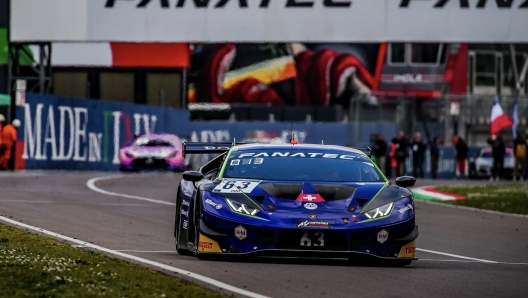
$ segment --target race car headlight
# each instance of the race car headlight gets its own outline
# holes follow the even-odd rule
[[[390,203],[377,208],[365,213],[366,216],[370,219],[376,219],[384,217],[390,215],[391,212],[394,206],[394,203]]]
[[[126,157],[131,158],[135,157],[132,153],[128,152],[126,152],[125,155]]]
[[[253,216],[257,214],[260,210],[247,205],[227,198],[225,198],[226,201],[232,210],[235,212],[247,215],[251,215]]]

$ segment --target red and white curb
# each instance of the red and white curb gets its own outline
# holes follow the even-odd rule
[[[422,187],[414,188],[412,190],[413,194],[416,199],[431,201],[444,201],[461,200],[465,200],[466,198],[467,197],[443,192],[442,192],[435,189],[431,186],[424,186],[426,187]]]

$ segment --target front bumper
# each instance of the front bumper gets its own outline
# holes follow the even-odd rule
[[[175,162],[171,160],[164,158],[137,158],[126,163],[124,162],[121,163],[121,170],[157,170],[178,171],[182,171],[186,170],[186,166],[184,162]]]
[[[303,229],[275,228],[256,226],[243,223],[239,223],[216,217],[212,219],[208,214],[200,223],[201,232],[198,253],[207,253],[226,254],[244,256],[282,256],[305,257],[339,257],[348,258],[369,256],[384,259],[402,259],[415,260],[416,239],[419,233],[413,218],[409,220],[388,225],[369,227],[356,227],[349,229]],[[386,239],[377,240],[380,233],[386,235]],[[239,230],[243,231],[242,236]]]

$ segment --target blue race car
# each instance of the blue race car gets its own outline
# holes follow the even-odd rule
[[[214,255],[263,256],[326,257],[348,258],[352,260],[379,259],[398,266],[408,265],[415,259],[416,241],[418,234],[412,193],[405,188],[414,186],[414,177],[401,177],[396,180],[396,185],[391,184],[366,154],[362,150],[338,146],[316,145],[224,144],[184,143],[183,154],[220,154],[198,170],[185,172],[177,193],[174,234],[178,253],[204,257]]]

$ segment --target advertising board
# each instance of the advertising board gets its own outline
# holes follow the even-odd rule
[[[136,42],[256,42],[348,42],[352,41],[367,42],[402,41],[417,42],[527,42],[528,33],[525,29],[528,22],[528,0],[283,0],[41,0],[11,0],[11,40],[15,42],[28,41],[113,41]]]

